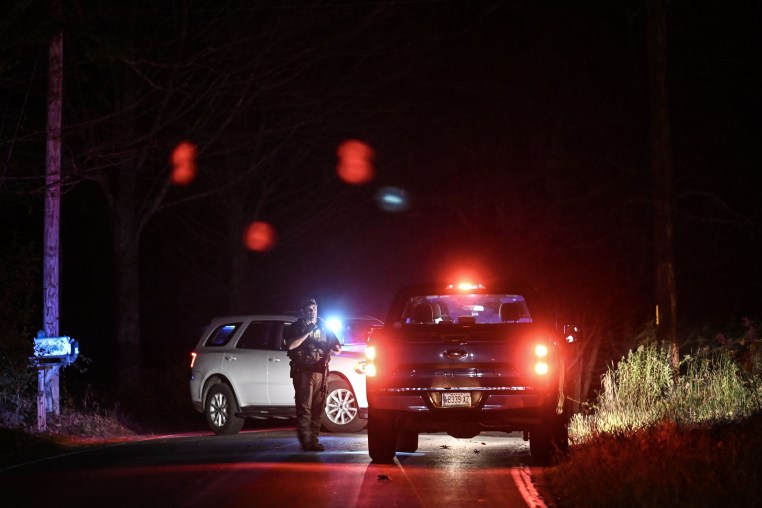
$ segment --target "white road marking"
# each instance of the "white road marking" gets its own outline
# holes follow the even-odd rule
[[[511,473],[512,477],[517,488],[527,506],[531,508],[548,508],[541,496],[534,486],[531,475],[531,471],[529,467],[522,465],[521,466],[512,468]]]

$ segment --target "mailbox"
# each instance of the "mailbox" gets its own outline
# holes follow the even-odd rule
[[[66,366],[72,364],[76,359],[79,353],[79,347],[77,341],[67,336],[59,337],[36,337],[34,340],[34,353],[33,362],[39,366],[52,365]]]

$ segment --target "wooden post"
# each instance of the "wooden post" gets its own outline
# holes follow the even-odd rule
[[[38,366],[38,380],[37,403],[37,431],[42,432],[46,431],[45,388],[45,370],[41,367]]]
[[[59,335],[59,258],[61,175],[61,134],[62,112],[63,70],[63,31],[60,27],[49,43],[47,136],[46,145],[46,178],[43,271],[43,329],[46,337],[55,337]],[[46,411],[60,415],[59,396],[59,366],[39,370],[46,401]],[[51,6],[53,18],[60,23],[63,13],[61,0],[52,0]],[[38,426],[45,430],[46,424],[44,417],[42,423],[38,414]]]

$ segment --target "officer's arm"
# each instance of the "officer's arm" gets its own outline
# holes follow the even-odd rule
[[[340,342],[337,337],[333,333],[330,338],[330,343],[332,344],[330,349],[335,353],[341,353],[342,347]]]
[[[300,335],[297,335],[293,337],[289,337],[286,341],[287,349],[290,350],[300,346],[310,335],[314,329],[314,325],[313,327],[308,326],[306,332]]]
[[[287,341],[287,350],[291,350],[300,346],[306,339],[310,334],[312,332],[308,332],[304,334],[303,335],[292,338]]]

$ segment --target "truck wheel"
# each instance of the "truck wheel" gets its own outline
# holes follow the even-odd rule
[[[345,379],[337,378],[335,379],[329,379],[327,390],[326,405],[324,413],[322,416],[322,425],[327,431],[334,432],[345,432],[352,433],[361,431],[365,427],[366,421],[358,417],[358,405],[354,394],[350,386]]]
[[[413,453],[417,451],[418,447],[418,436],[419,438],[418,432],[404,431],[397,434],[396,441],[396,450],[399,452],[409,453]]]
[[[568,429],[564,418],[558,416],[543,424],[536,426],[530,430],[530,452],[533,459],[543,464],[549,464],[554,457],[558,454],[564,454],[568,449]]]
[[[368,425],[368,448],[370,457],[374,462],[381,463],[391,463],[395,457],[396,451],[396,435],[394,425],[394,415],[379,411],[369,410]]]
[[[217,383],[210,388],[205,401],[204,411],[207,422],[211,430],[218,435],[230,435],[238,433],[244,425],[245,419],[234,415],[238,410],[237,403],[230,387],[224,383]]]
[[[569,442],[568,437],[568,424],[565,418],[559,415],[554,421],[551,433],[552,433],[552,445],[554,450],[560,455],[565,455],[568,451],[568,446]]]

